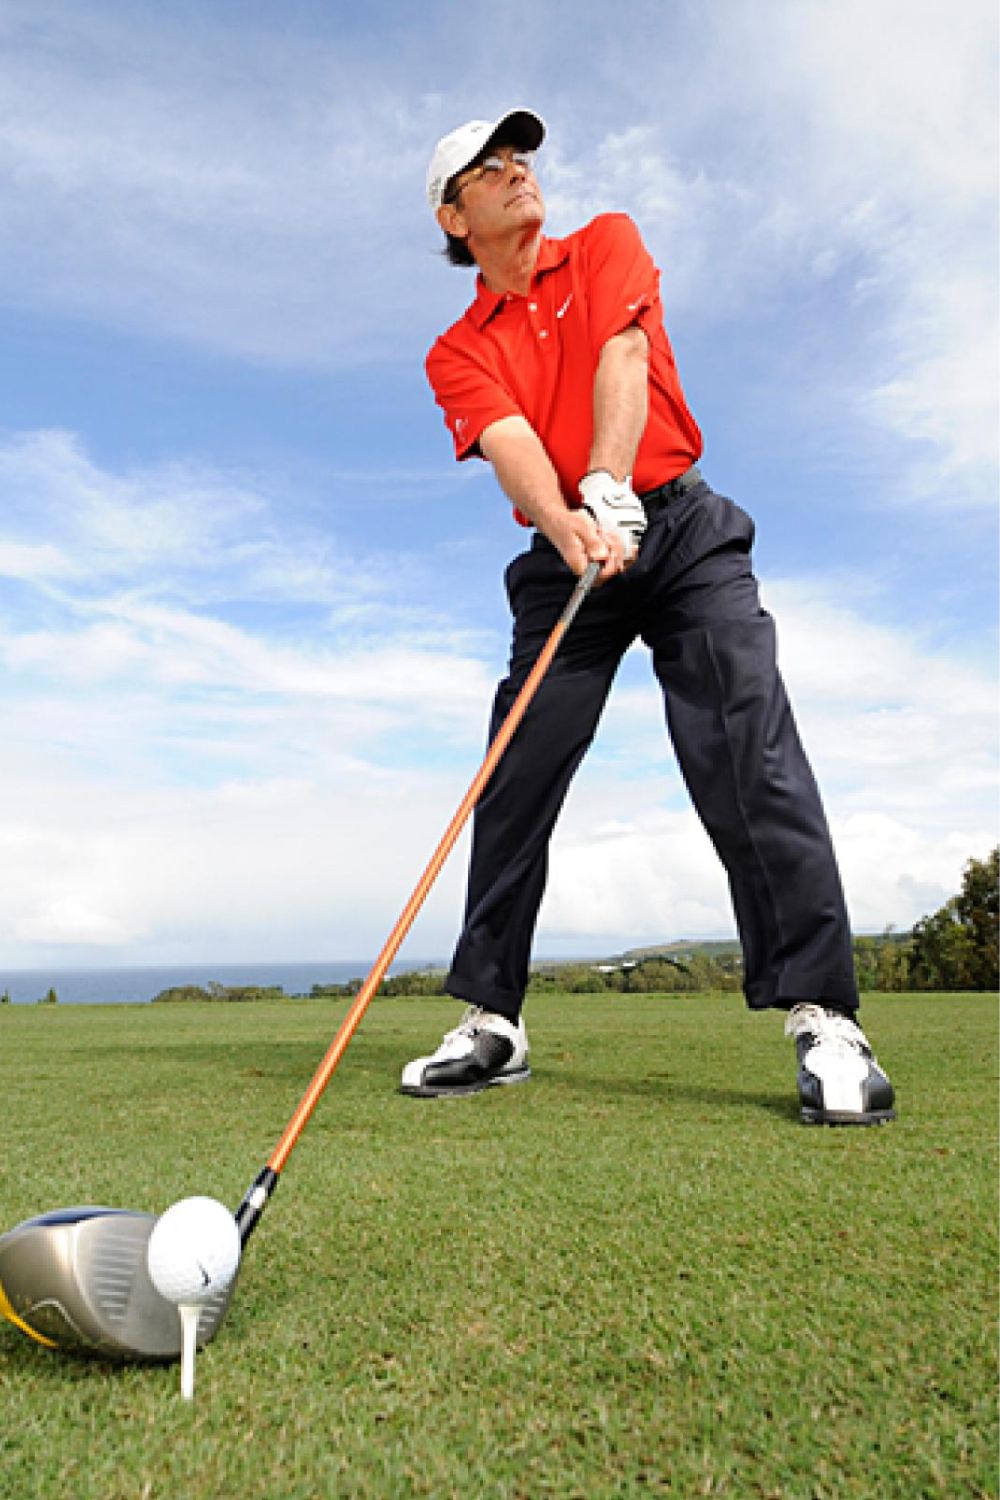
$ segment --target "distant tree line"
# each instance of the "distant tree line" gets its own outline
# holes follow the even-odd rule
[[[741,985],[742,963],[738,950],[730,954],[716,956],[695,952],[677,956],[655,955],[640,959],[596,965],[566,964],[540,967],[531,973],[528,993],[558,990],[573,993],[688,993],[700,991],[738,991]]]
[[[377,992],[378,996],[399,997],[439,996],[443,994],[444,969],[436,968],[410,971],[390,976],[381,983]],[[357,994],[364,982],[363,977],[359,976],[339,984],[314,984],[311,993],[314,998],[325,998],[352,997]]]
[[[210,981],[206,986],[184,985],[168,987],[153,997],[153,1002],[186,1002],[225,1001],[238,1003],[265,1000],[282,1000],[288,998],[282,986],[225,986],[215,981]]]
[[[994,991],[1000,988],[1000,946],[997,939],[1000,926],[1000,845],[983,860],[970,859],[965,866],[961,891],[945,903],[937,912],[918,921],[909,938],[900,946],[899,965],[906,968],[901,983],[885,986],[889,988],[924,990],[973,990]]]
[[[964,872],[961,891],[936,912],[920,920],[908,935],[887,930],[882,936],[856,938],[853,956],[860,990],[870,992],[997,990],[1000,986],[998,931],[1000,927],[1000,845],[984,860],[969,859]],[[731,951],[701,952],[695,948],[672,955],[661,953],[598,964],[584,962],[538,965],[532,970],[528,993],[687,993],[700,991],[729,992],[740,990],[743,964],[735,943]],[[280,986],[226,986],[213,982],[206,987],[185,985],[166,989],[153,998],[157,1001],[246,1001],[288,999]],[[444,970],[426,969],[393,975],[382,982],[378,995],[401,997],[437,996],[443,993]],[[312,985],[310,999],[354,997],[364,981],[361,976],[339,984]]]
[[[37,1000],[35,1004],[54,1004],[58,1003],[58,996],[54,988],[50,988],[45,995]],[[6,987],[0,995],[0,1004],[11,1004],[11,997],[8,989]]]

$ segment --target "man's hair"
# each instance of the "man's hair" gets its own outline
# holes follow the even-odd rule
[[[477,264],[466,239],[445,233],[445,246],[442,252],[451,265],[461,267],[471,267]]]

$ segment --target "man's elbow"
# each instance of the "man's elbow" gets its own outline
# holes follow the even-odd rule
[[[517,414],[500,418],[486,426],[480,434],[478,442],[480,450],[487,460],[495,464],[499,456],[513,444],[522,444],[526,441],[538,441],[534,431],[523,415]]]
[[[644,365],[648,364],[649,352],[649,342],[647,334],[639,324],[633,324],[611,337],[604,345],[601,358],[618,359],[628,363],[640,362]]]

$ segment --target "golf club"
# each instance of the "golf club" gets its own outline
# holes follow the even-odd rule
[[[0,1237],[0,1314],[40,1345],[64,1352],[120,1360],[176,1360],[181,1352],[181,1329],[177,1304],[160,1295],[151,1281],[147,1263],[148,1241],[158,1220],[155,1214],[96,1206],[77,1206],[32,1217]],[[565,634],[601,569],[595,561],[582,574],[487,751],[483,761],[267,1163],[254,1179],[235,1213],[241,1247],[245,1247],[273,1193],[284,1166],[475,805],[515,733]],[[235,1276],[225,1288],[202,1304],[196,1335],[199,1348],[216,1336],[235,1289]]]

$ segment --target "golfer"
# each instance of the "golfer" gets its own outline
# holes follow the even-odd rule
[[[495,733],[580,576],[592,561],[601,565],[596,581],[476,810],[465,916],[445,988],[469,1008],[435,1052],[404,1067],[402,1090],[420,1097],[467,1094],[529,1078],[527,1036],[522,1015],[534,927],[545,884],[549,840],[570,782],[591,742],[621,657],[638,638],[647,647],[664,697],[669,736],[695,807],[727,871],[742,949],[745,996],[751,1009],[787,1012],[785,1031],[796,1039],[801,1117],[811,1123],[871,1125],[893,1118],[893,1090],[855,1019],[858,1006],[850,929],[829,830],[776,664],[774,623],[761,606],[750,559],[754,525],[744,510],[712,490],[700,471],[702,436],[687,406],[663,322],[658,273],[634,223],[622,213],[604,214],[561,240],[543,236],[545,209],[532,161],[546,130],[536,113],[519,108],[494,121],[467,122],[437,143],[426,189],[453,264],[478,268],[474,301],[430,349],[426,371],[460,459],[484,458],[530,537],[505,574],[514,627],[509,673],[496,692],[491,733]]]

